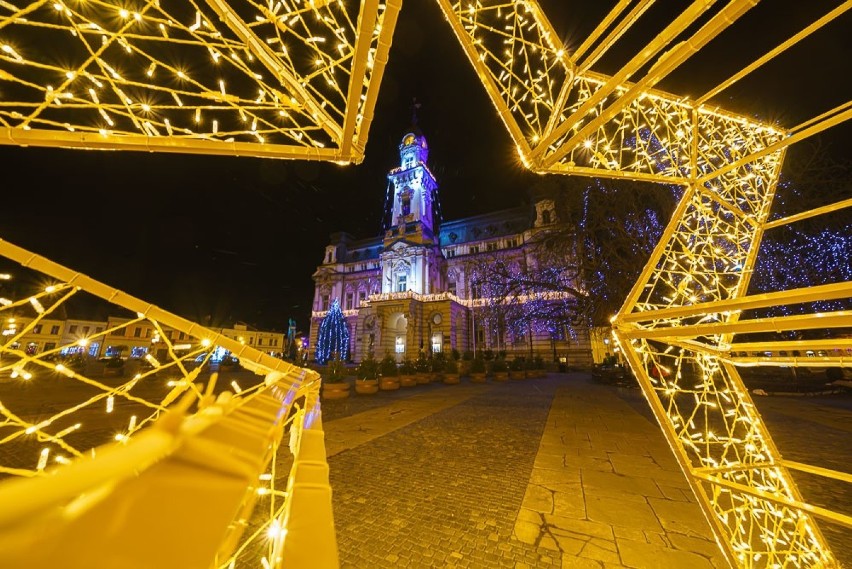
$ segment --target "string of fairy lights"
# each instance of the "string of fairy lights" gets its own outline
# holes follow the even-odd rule
[[[437,0],[515,142],[522,162],[536,171],[632,178],[684,185],[685,193],[648,267],[615,320],[616,337],[627,356],[730,561],[745,566],[828,566],[834,561],[808,510],[794,504],[801,499],[735,368],[722,357],[732,335],[715,333],[684,338],[677,330],[695,324],[737,322],[740,312],[719,309],[694,316],[655,316],[665,310],[740,298],[746,293],[785,154],[775,146],[791,135],[783,129],[653,89],[654,81],[630,80],[648,60],[613,78],[596,74],[571,58],[536,0]],[[345,147],[362,135],[375,101],[372,77],[382,64],[398,4],[333,0],[271,0],[264,2],[189,1],[164,7],[154,0],[119,4],[103,0],[57,0],[19,5],[0,1],[0,77],[4,82],[0,121],[7,144],[18,139],[44,144],[67,144],[69,133],[81,135],[80,146],[121,148],[124,140],[141,137],[150,148],[218,152],[204,143],[230,144],[229,151],[240,154],[240,142],[265,155],[333,159],[341,157],[320,150]],[[120,443],[162,412],[181,390],[193,389],[195,377],[170,350],[166,364],[181,372],[165,396],[146,403],[132,395],[156,373],[144,372],[115,388],[47,359],[51,351],[32,356],[13,346],[28,327],[9,324],[2,349],[18,362],[7,369],[21,382],[39,381],[43,371],[82,382],[97,392],[46,419],[32,420],[2,405],[2,443],[25,440],[54,445],[30,449],[26,465],[6,473],[38,475],[56,455],[68,460],[83,452],[74,441],[86,423],[69,418],[77,411],[102,405],[106,414],[116,413],[116,402],[132,401],[147,409],[112,435]],[[57,284],[55,289],[5,304],[2,310],[31,309],[42,315],[56,309],[52,295],[74,295],[73,287]],[[274,539],[284,530],[277,511],[266,526]],[[65,46],[60,56],[44,46]],[[358,144],[345,159],[358,158]],[[654,340],[642,334],[667,333]]]
[[[611,78],[579,70],[562,48],[537,2],[440,2],[517,145],[522,162],[536,171],[621,177],[681,184],[688,187],[674,218],[663,233],[663,242],[621,313],[641,312],[648,315],[638,330],[671,329],[675,338],[678,328],[687,324],[731,321],[737,314],[722,312],[675,318],[652,317],[656,310],[740,297],[746,292],[783,159],[783,151],[770,152],[755,160],[738,162],[766,150],[786,136],[783,129],[647,88],[640,90],[627,80],[613,86]],[[650,341],[639,337],[621,340],[650,390],[645,392],[657,406],[659,419],[694,486],[732,562],[748,567],[756,564],[810,566],[832,559],[807,512],[721,483],[730,482],[791,501],[799,498],[788,472],[776,466],[777,454],[734,368],[722,364],[719,356],[692,348],[682,340]],[[730,339],[720,334],[697,338],[701,345],[720,347]],[[720,468],[719,483],[696,475],[703,468]],[[692,180],[723,170],[700,185]],[[721,169],[737,161],[736,168]]]
[[[19,5],[0,3],[0,77],[8,86],[0,103],[0,125],[15,131],[63,131],[112,138],[135,136],[184,140],[190,146],[196,140],[282,146],[278,152],[341,146],[346,113],[354,116],[353,137],[358,136],[365,114],[371,113],[370,81],[376,59],[386,4],[378,5],[375,19],[366,18],[360,30],[356,3],[345,4],[342,0],[282,0],[242,3],[238,10],[221,0],[164,5],[154,0],[119,3],[103,0],[60,0]],[[349,96],[358,34],[370,37],[369,46],[360,55],[367,60],[355,81],[357,97]],[[61,54],[46,47],[63,44]]]
[[[140,313],[117,321],[116,325],[75,335],[74,343],[29,348],[30,341],[58,322],[62,315],[89,305],[87,291],[40,273],[28,274],[27,282],[51,283],[19,299],[0,297],[0,323],[3,329],[0,344],[0,446],[0,478],[43,476],[53,468],[70,465],[81,459],[92,459],[111,444],[127,444],[143,429],[151,425],[190,391],[197,400],[226,389],[247,403],[260,394],[269,393],[291,406],[295,397],[276,385],[268,387],[261,376],[247,374],[225,378],[217,388],[215,375],[207,373],[215,355],[225,350],[207,339],[215,335],[196,326],[192,328],[208,337],[170,328]],[[220,567],[255,566],[280,556],[282,520],[289,501],[283,487],[289,472],[285,467],[289,454],[288,446],[275,444],[269,448],[268,468],[247,493],[246,499],[251,505],[260,500],[261,507],[247,510],[249,516],[236,520],[235,528],[250,526],[252,531],[240,539],[234,551],[220,561]],[[108,346],[126,342],[126,334],[138,329],[151,332],[150,350],[136,358],[122,359],[121,354],[98,360],[92,353],[104,353]],[[288,416],[281,428],[287,429],[302,416],[297,412]],[[292,436],[300,436],[302,426],[297,426]],[[27,285],[16,285],[16,291],[26,291]],[[16,275],[3,275],[12,281]]]

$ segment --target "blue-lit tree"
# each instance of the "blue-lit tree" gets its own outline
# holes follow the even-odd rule
[[[481,295],[487,300],[481,311],[482,323],[500,336],[505,332],[516,338],[531,331],[537,334],[548,333],[553,337],[576,336],[578,330],[597,325],[605,325],[620,306],[650,255],[681,192],[679,188],[635,182],[556,177],[548,180],[533,192],[553,200],[558,223],[535,233],[529,258],[508,261],[498,256],[476,267],[472,277],[480,283]]]
[[[316,352],[316,359],[318,363],[323,365],[329,361],[335,353],[342,362],[348,360],[349,354],[349,334],[345,319],[337,299],[335,299],[319,327]]]
[[[749,290],[750,294],[778,291],[848,281],[852,280],[852,219],[846,209],[833,214],[812,217],[768,231],[763,239]],[[835,161],[826,149],[816,143],[791,149],[773,206],[771,219],[783,218],[814,208],[852,198],[852,163]],[[820,301],[755,311],[757,316],[786,315],[819,311],[846,310],[852,309],[849,298],[830,301]]]

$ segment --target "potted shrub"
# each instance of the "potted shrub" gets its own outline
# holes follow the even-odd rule
[[[510,378],[513,379],[520,380],[525,379],[526,375],[525,370],[525,362],[524,358],[518,357],[514,358],[510,365]]]
[[[398,377],[398,371],[396,362],[394,357],[389,354],[383,358],[380,364],[380,371],[379,386],[381,390],[399,390],[400,384]]]
[[[441,381],[443,373],[444,373],[446,364],[446,359],[444,356],[444,354],[439,352],[432,357],[430,361],[431,381]]]
[[[536,370],[538,377],[544,377],[545,373],[545,362],[541,356],[535,356],[533,362],[534,360],[534,367]]]
[[[416,375],[415,375],[417,384],[427,384],[430,382],[431,368],[430,363],[422,354],[415,362]]]
[[[476,357],[471,361],[470,374],[471,381],[477,383],[486,383],[486,372],[485,361],[480,357]]]
[[[370,355],[360,363],[356,371],[356,376],[355,387],[356,393],[363,394],[373,394],[378,392],[379,386],[378,378],[379,372],[378,362]]]
[[[322,396],[324,400],[341,399],[350,397],[350,387],[349,383],[345,381],[345,369],[338,356],[334,354],[321,374],[322,378]]]
[[[444,362],[443,382],[446,384],[456,384],[460,383],[460,380],[458,370],[458,362],[454,359],[450,359]]]
[[[473,351],[465,351],[462,356],[459,368],[459,372],[461,376],[468,376],[471,372],[471,367],[474,356]]]
[[[418,383],[415,378],[416,368],[413,362],[408,359],[404,359],[399,368],[399,380],[402,387],[410,387],[414,386]]]
[[[490,367],[495,381],[505,381],[509,379],[508,369],[505,359],[497,359],[492,362]]]

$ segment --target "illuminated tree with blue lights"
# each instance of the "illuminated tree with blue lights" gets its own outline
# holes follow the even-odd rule
[[[331,359],[334,354],[342,361],[348,360],[349,354],[349,334],[345,319],[337,299],[335,299],[319,327],[316,352],[316,359],[318,363],[323,365]]]

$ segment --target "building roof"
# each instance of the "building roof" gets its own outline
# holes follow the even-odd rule
[[[528,207],[522,206],[451,221],[443,222],[440,228],[439,241],[442,247],[517,234],[529,229],[531,221]]]

